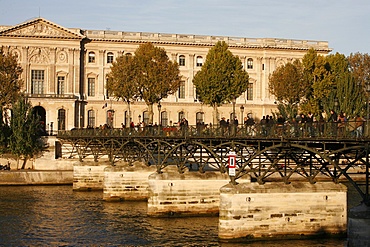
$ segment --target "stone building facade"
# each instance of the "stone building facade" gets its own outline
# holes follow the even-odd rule
[[[316,41],[263,38],[250,38],[173,34],[152,33],[99,30],[84,30],[76,28],[66,28],[42,18],[36,18],[14,26],[0,26],[0,46],[18,56],[19,62],[23,69],[24,90],[45,124],[46,131],[52,131],[91,126],[95,127],[105,124],[118,128],[123,124],[129,126],[128,104],[110,97],[105,89],[106,77],[115,58],[122,55],[134,54],[139,45],[146,42],[151,42],[156,46],[164,48],[171,60],[178,62],[183,81],[177,93],[162,100],[160,108],[154,107],[154,121],[167,125],[175,124],[184,116],[192,126],[198,121],[209,123],[213,121],[212,108],[198,101],[192,81],[195,74],[200,70],[209,50],[217,41],[225,41],[234,55],[238,55],[250,77],[247,91],[237,98],[234,106],[236,114],[240,119],[250,113],[255,119],[270,113],[276,109],[273,98],[268,91],[268,77],[277,67],[295,59],[301,59],[310,48],[316,49],[318,54],[325,55],[331,51],[326,41]],[[144,102],[135,102],[131,107],[133,122],[148,121],[148,108]],[[219,108],[219,117],[230,118],[233,111],[233,104],[225,104]]]

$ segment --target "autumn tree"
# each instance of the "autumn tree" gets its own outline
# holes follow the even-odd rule
[[[247,88],[249,79],[249,75],[244,69],[240,60],[239,57],[233,55],[228,49],[228,45],[223,41],[221,42],[217,42],[215,46],[209,50],[206,59],[200,71],[194,76],[193,83],[196,88],[196,92],[199,100],[204,103],[213,107],[214,111],[213,123],[217,124],[217,107],[225,103],[228,103],[240,96]]]
[[[17,157],[17,167],[21,158],[24,161],[20,169],[24,169],[28,159],[32,158],[43,150],[44,144],[41,138],[41,128],[40,124],[39,117],[35,115],[32,111],[32,107],[30,103],[26,98],[20,97],[18,101],[13,105],[13,113],[10,122],[11,134],[9,140],[9,149],[11,153]]]
[[[137,82],[135,79],[135,74],[132,68],[135,67],[133,57],[125,55],[117,58],[112,64],[110,73],[107,76],[107,81],[106,88],[110,95],[114,95],[114,97],[119,100],[120,99],[128,104],[130,122],[132,121],[131,110],[130,104],[138,98],[138,94],[136,90],[138,87]]]
[[[132,58],[119,58],[112,66],[112,72],[108,75],[107,88],[116,98],[120,98],[128,103],[135,100],[144,100],[148,107],[149,118],[149,122],[153,124],[153,104],[160,102],[160,100],[177,91],[181,83],[178,64],[169,60],[165,50],[162,48],[156,47],[151,43],[146,43],[139,46]]]
[[[310,90],[310,86],[308,81],[303,79],[303,70],[302,65],[299,60],[296,60],[292,63],[288,63],[277,68],[269,77],[269,92],[274,95],[276,99],[278,104],[278,108],[281,114],[286,118],[292,118],[296,116],[298,112],[298,107],[300,102],[305,99],[307,95]]]

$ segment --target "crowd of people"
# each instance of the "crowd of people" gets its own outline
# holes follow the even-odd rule
[[[219,122],[219,126],[213,126],[220,129],[222,135],[228,135],[243,134],[251,136],[265,136],[276,135],[280,136],[285,135],[296,137],[342,136],[350,134],[353,137],[359,138],[363,136],[365,119],[358,115],[352,119],[347,119],[346,114],[342,112],[338,114],[332,109],[328,115],[323,113],[316,116],[310,112],[306,114],[301,113],[294,118],[287,120],[281,115],[266,115],[259,119],[254,119],[251,114],[246,115],[241,123],[240,123],[236,115],[231,121],[223,116]],[[176,124],[167,126],[158,126],[157,123],[153,124],[147,124],[143,121],[136,124],[133,122],[130,123],[130,129],[137,131],[141,131],[145,129],[156,130],[160,127],[164,131],[181,131],[182,134],[186,134],[189,128],[189,124],[187,118],[181,118]],[[212,123],[208,124],[198,121],[196,124],[196,131],[200,134],[213,128]],[[107,124],[103,124],[95,129],[111,129],[112,127]],[[126,130],[126,126],[122,123],[121,128]]]
[[[268,115],[262,116],[261,120],[253,119],[251,115],[245,116],[241,125],[236,116],[232,122],[231,122],[223,116],[219,123],[223,134],[237,133],[235,131],[242,129],[248,135],[261,135],[263,136],[288,134],[296,137],[303,136],[307,137],[320,136],[344,136],[345,134],[349,134],[353,137],[359,138],[363,136],[363,131],[365,119],[359,115],[357,115],[351,119],[347,119],[346,114],[342,112],[338,114],[332,109],[329,116],[324,113],[316,117],[316,116],[309,111],[307,115],[302,113],[287,121],[281,114],[276,116]]]

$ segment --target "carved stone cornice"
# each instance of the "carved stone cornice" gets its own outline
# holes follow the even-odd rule
[[[65,28],[46,20],[42,18],[36,18],[36,19],[14,26],[0,31],[0,36],[24,37],[52,38],[75,39],[83,39],[85,36]]]

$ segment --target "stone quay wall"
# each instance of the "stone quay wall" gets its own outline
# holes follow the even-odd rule
[[[228,175],[217,172],[208,171],[204,173],[196,172],[187,172],[180,174],[176,171],[167,170],[160,174],[154,173],[149,176],[149,188],[148,211],[149,216],[157,217],[178,216],[206,216],[219,215],[220,192],[220,188],[230,182],[230,179]],[[251,181],[249,179],[242,180],[245,182]]]
[[[148,193],[148,176],[156,172],[156,166],[147,166],[140,162],[134,162],[132,166],[126,162],[124,163],[118,163],[114,166],[106,167],[104,170],[103,197],[104,200],[109,201],[136,200],[143,200],[147,201],[149,196]]]
[[[73,172],[68,170],[69,171],[55,171],[41,170],[43,171],[37,170],[12,170],[8,171],[0,171],[0,185],[71,185],[73,181]]]
[[[310,184],[306,182],[296,182],[291,184],[277,183],[267,183],[263,185],[256,183],[252,183],[233,185],[229,184],[221,188],[220,201],[219,232],[219,237],[221,241],[252,241],[270,239],[279,239],[308,238],[324,234],[344,237],[346,232],[347,214],[347,187],[341,184],[335,184],[331,182],[323,182],[314,184]]]

